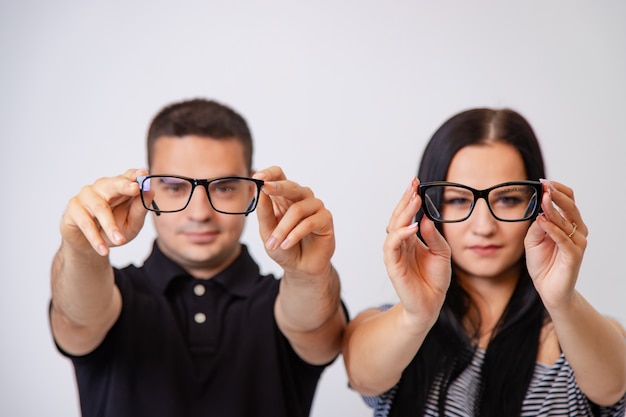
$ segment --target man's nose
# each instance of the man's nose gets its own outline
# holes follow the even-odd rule
[[[189,211],[194,217],[201,216],[212,215],[215,211],[210,203],[208,191],[204,186],[196,186],[193,191],[186,211]]]

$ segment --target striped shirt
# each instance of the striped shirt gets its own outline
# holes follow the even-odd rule
[[[562,354],[553,366],[537,363],[526,397],[523,402],[521,415],[527,417],[570,416],[593,416],[590,403],[577,385],[575,380],[573,370]],[[463,372],[449,387],[448,397],[445,407],[445,416],[450,417],[473,417],[473,401],[477,394],[480,376],[480,370],[484,361],[485,351],[481,349],[477,349],[471,363]],[[391,408],[398,385],[378,397],[363,397],[364,401],[374,410],[374,417],[387,417]],[[607,417],[624,417],[626,409],[626,395],[618,403],[610,407],[602,407],[598,416]],[[432,417],[439,416],[437,402],[439,394],[439,384],[436,380],[433,390],[427,402],[425,416]]]

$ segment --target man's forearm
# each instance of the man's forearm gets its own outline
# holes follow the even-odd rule
[[[77,325],[88,325],[95,321],[101,320],[102,313],[110,308],[113,296],[114,278],[113,270],[107,257],[103,257],[92,251],[78,252],[63,245],[56,254],[52,264],[51,277],[52,303],[55,310],[63,315],[70,321]]]
[[[320,327],[326,322],[337,312],[337,308],[340,304],[340,282],[337,272],[331,264],[328,271],[324,276],[310,277],[305,277],[287,273],[281,280],[279,296],[277,301],[284,319],[284,325],[291,330],[300,332],[313,331]]]
[[[290,275],[284,276],[281,281],[280,291],[276,301],[275,310],[276,319],[279,327],[297,352],[305,361],[315,364],[323,364],[329,362],[339,353],[341,346],[341,339],[347,320],[340,298],[340,281],[337,273],[331,265],[327,275],[319,277],[306,277]]]

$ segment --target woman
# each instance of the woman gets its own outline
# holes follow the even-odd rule
[[[623,416],[626,405],[626,341],[623,327],[601,315],[574,289],[587,241],[588,230],[576,206],[572,190],[561,183],[546,180],[541,150],[532,128],[524,118],[513,110],[470,109],[452,117],[437,130],[424,152],[417,178],[413,179],[390,218],[383,250],[387,272],[400,299],[396,305],[364,311],[349,324],[344,340],[343,354],[351,387],[363,395],[377,416],[512,416],[583,415]]]

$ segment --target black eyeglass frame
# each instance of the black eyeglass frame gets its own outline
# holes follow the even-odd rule
[[[221,177],[210,179],[198,179],[175,175],[156,174],[156,175],[137,176],[136,181],[140,187],[140,191],[143,207],[150,211],[155,212],[157,216],[163,213],[171,213],[183,211],[187,208],[192,198],[196,187],[201,186],[205,189],[209,202],[212,208],[219,213],[237,215],[247,215],[251,213],[256,209],[260,195],[261,190],[264,184],[263,180],[246,177],[234,176]],[[188,199],[184,206],[180,209],[174,210],[160,210],[153,200],[152,203],[153,207],[149,207],[144,198],[143,183],[148,179],[154,178],[175,178],[189,182],[192,186]],[[236,212],[226,212],[215,208],[209,190],[209,185],[214,182],[225,180],[246,180],[254,182],[258,188],[253,202],[246,211]]]
[[[529,180],[520,180],[507,182],[495,185],[486,189],[480,190],[475,189],[466,185],[452,182],[442,181],[435,181],[422,183],[419,185],[418,192],[422,200],[422,212],[432,221],[438,223],[455,223],[467,220],[471,215],[475,207],[477,201],[481,198],[485,200],[491,214],[496,220],[504,222],[519,222],[533,220],[541,211],[541,203],[543,192],[542,182]],[[434,218],[429,212],[425,205],[425,198],[427,189],[436,186],[453,186],[462,188],[471,191],[474,198],[468,213],[464,218],[457,220],[443,220]],[[523,219],[512,220],[499,218],[494,212],[488,198],[490,192],[495,189],[513,185],[522,185],[531,186],[537,191],[537,202],[531,214]]]

